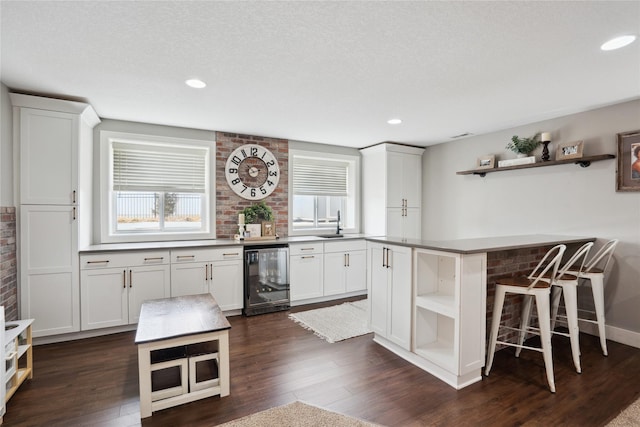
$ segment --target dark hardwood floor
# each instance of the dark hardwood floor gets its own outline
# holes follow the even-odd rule
[[[223,398],[215,397],[158,412],[141,422],[139,415],[137,356],[133,332],[124,333],[64,343],[36,346],[34,350],[34,378],[24,384],[8,404],[4,426],[212,426],[276,406],[299,400],[387,426],[602,426],[640,396],[640,350],[609,341],[609,357],[602,357],[597,337],[581,334],[583,374],[576,374],[572,364],[568,339],[559,336],[553,340],[557,394],[548,392],[541,353],[526,351],[517,360],[510,349],[498,352],[491,375],[480,382],[458,391],[374,343],[370,334],[330,345],[289,320],[286,311],[252,317],[230,317],[231,396]],[[295,308],[293,312],[328,304]]]

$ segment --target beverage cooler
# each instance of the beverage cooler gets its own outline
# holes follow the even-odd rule
[[[279,245],[262,245],[246,246],[244,250],[244,304],[243,315],[248,316],[278,311],[288,310],[290,306],[289,267],[289,253],[287,244]]]

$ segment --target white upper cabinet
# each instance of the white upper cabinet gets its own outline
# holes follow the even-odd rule
[[[363,214],[364,232],[371,235],[382,235],[406,238],[421,238],[422,166],[422,154],[425,149],[385,143],[360,150],[363,157]]]

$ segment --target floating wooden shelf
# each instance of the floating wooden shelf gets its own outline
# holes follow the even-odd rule
[[[488,173],[520,169],[541,167],[575,163],[582,167],[586,167],[590,166],[591,162],[610,159],[614,159],[616,155],[608,154],[601,154],[603,155],[590,156],[579,158],[560,160],[546,161],[542,161],[530,164],[482,169],[475,169],[463,171],[459,171],[455,174],[462,175],[478,175],[483,177]]]

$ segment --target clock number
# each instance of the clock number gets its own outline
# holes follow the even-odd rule
[[[269,176],[277,176],[277,171],[270,171],[269,174]]]
[[[275,164],[274,160],[271,160],[266,163],[268,167],[272,166],[276,165]]]
[[[274,184],[271,180],[267,180],[267,184],[270,186],[273,186]]]
[[[231,161],[237,166],[241,163],[241,159],[237,156],[234,155]]]
[[[246,191],[248,187],[245,185],[243,185],[243,190],[242,188],[241,193],[245,193],[243,192]]]
[[[260,190],[263,195],[267,193],[266,189],[264,189],[263,185],[262,187],[261,185]]]
[[[241,182],[240,178],[236,178],[232,180],[232,184],[235,185]]]
[[[238,173],[238,169],[236,168],[229,168],[228,173],[235,174],[237,174]]]
[[[247,154],[245,150],[243,149],[242,148],[241,152],[243,156],[243,158],[247,158]]]
[[[258,153],[258,151],[257,147],[251,147],[251,156],[256,157],[257,157]]]
[[[255,188],[251,188],[251,197],[255,197],[256,195],[256,190]]]

